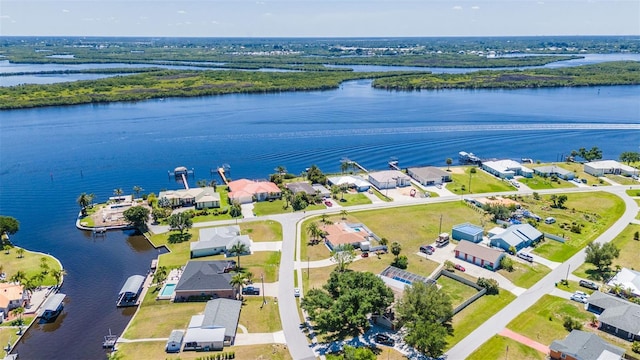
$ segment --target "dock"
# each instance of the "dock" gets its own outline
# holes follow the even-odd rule
[[[366,173],[368,173],[368,170],[361,165],[357,162],[355,161],[351,161],[352,166],[359,168],[360,170]]]
[[[44,321],[51,321],[55,319],[62,311],[64,306],[63,301],[66,295],[62,293],[59,293],[49,297],[44,304],[42,311],[38,316]]]
[[[398,165],[398,160],[391,160],[393,161],[389,161],[388,164],[390,169],[395,170],[401,171],[400,167]]]
[[[225,185],[228,185],[228,181],[225,175],[225,171],[223,167],[219,167],[218,169],[217,167],[217,171]]]
[[[180,166],[175,168],[173,172],[169,171],[168,170],[168,174],[169,178],[174,177],[176,181],[181,181],[183,184],[186,190],[188,190],[189,186],[187,180],[189,176],[193,177],[195,173],[193,169],[189,170],[185,167],[184,166]]]
[[[189,190],[189,186],[186,178],[186,176],[183,172],[183,174],[181,174],[182,181],[184,186],[186,190]]]
[[[111,329],[109,329],[109,335],[104,336],[104,339],[102,347],[108,349],[115,349],[116,344],[118,339],[118,336],[111,333]]]

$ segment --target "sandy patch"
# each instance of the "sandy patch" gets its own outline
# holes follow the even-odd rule
[[[464,168],[458,167],[453,167],[455,168],[450,168],[450,172],[454,174],[465,174]]]

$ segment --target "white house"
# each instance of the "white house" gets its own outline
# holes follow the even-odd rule
[[[242,305],[242,301],[220,298],[208,301],[205,307],[204,314],[200,315],[196,315],[192,317],[184,338],[184,350],[208,351],[217,350],[222,350],[224,346],[230,346],[234,343],[241,309]]]
[[[386,170],[382,171],[369,173],[368,181],[378,189],[392,189],[398,187],[402,187],[409,186],[411,182],[410,177],[400,171],[396,170]]]
[[[436,167],[415,167],[407,169],[407,174],[424,186],[436,185],[451,181],[451,174],[448,172]]]
[[[213,187],[196,187],[196,188],[162,191],[159,194],[158,199],[167,199],[172,207],[190,206],[194,206],[198,209],[211,208],[220,208],[220,194],[215,191]]]
[[[589,174],[597,177],[607,174],[623,175],[630,176],[639,174],[639,170],[627,165],[622,164],[617,161],[613,160],[604,160],[602,161],[589,162],[584,164],[584,171]]]
[[[623,268],[606,284],[610,287],[617,285],[621,286],[624,291],[628,290],[634,295],[632,296],[640,297],[640,271],[632,270],[627,268]]]
[[[368,191],[371,185],[370,183],[361,177],[356,175],[347,175],[343,176],[330,177],[326,180],[328,180],[329,184],[337,186],[345,185],[349,187],[355,188],[359,192]]]
[[[533,170],[530,169],[513,160],[505,159],[507,160],[487,161],[482,163],[482,169],[492,174],[501,178],[507,179],[511,179],[515,176],[522,176],[528,178],[533,177]]]
[[[192,258],[221,254],[222,253],[228,254],[231,249],[235,244],[240,243],[245,244],[250,255],[252,242],[248,235],[241,235],[239,226],[234,225],[232,226],[228,226],[200,229],[199,234],[199,241],[190,243],[190,253]]]

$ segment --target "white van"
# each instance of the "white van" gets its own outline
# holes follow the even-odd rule
[[[556,222],[555,218],[551,217],[547,217],[545,220],[545,223],[548,224],[552,224]]]
[[[529,262],[533,262],[533,257],[529,254],[521,252],[518,252],[516,256],[520,258]]]

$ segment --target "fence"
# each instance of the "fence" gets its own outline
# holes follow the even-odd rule
[[[568,239],[566,239],[563,237],[558,236],[547,233],[543,233],[544,237],[547,238],[563,243]]]
[[[461,282],[464,284],[472,287],[479,291],[471,297],[458,306],[453,310],[453,315],[454,315],[461,311],[469,305],[487,293],[487,289],[480,286],[476,283],[465,278],[459,276],[449,271],[445,270],[440,270],[440,272],[436,275],[435,280],[436,280],[441,276],[445,276],[457,281]]]

